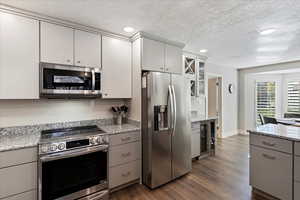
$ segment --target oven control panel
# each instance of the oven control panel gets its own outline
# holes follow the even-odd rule
[[[54,142],[42,144],[39,145],[39,153],[42,154],[53,153],[68,150],[76,148],[93,146],[100,145],[108,145],[109,143],[109,139],[108,135],[93,135],[95,136],[90,136],[86,138],[82,139],[77,139],[64,141],[58,142]]]

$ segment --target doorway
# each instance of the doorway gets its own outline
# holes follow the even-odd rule
[[[208,88],[207,97],[207,115],[209,118],[212,117],[216,117],[217,119],[217,126],[216,124],[217,132],[217,137],[220,138],[222,137],[222,76],[216,75],[210,75],[209,73],[208,78],[208,83],[207,90]]]

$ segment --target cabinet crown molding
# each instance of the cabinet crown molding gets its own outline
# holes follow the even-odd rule
[[[204,62],[206,62],[208,58],[207,56],[199,54],[192,52],[187,51],[183,51],[183,55],[187,57],[191,57],[195,59],[199,59],[203,61]]]
[[[138,32],[134,35],[131,37],[132,42],[133,41],[134,41],[140,38],[147,38],[153,40],[154,40],[167,44],[179,47],[180,48],[184,48],[185,46],[185,44],[181,42],[174,41],[163,38],[162,37],[151,34],[141,31],[139,32]]]

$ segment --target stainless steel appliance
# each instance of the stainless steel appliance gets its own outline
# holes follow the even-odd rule
[[[151,188],[155,188],[170,181],[188,173],[191,169],[191,135],[190,116],[187,107],[187,98],[189,98],[189,94],[184,85],[184,77],[179,75],[156,72],[144,72],[142,78],[142,131],[143,153],[143,183]]]
[[[96,126],[84,126],[80,127],[76,127],[63,129],[57,129],[42,131],[39,145],[38,180],[39,200],[72,200],[76,199],[81,200],[108,200],[109,195],[108,186],[108,151],[109,141],[108,136],[104,134],[104,132]]]
[[[99,68],[93,68],[73,66],[61,65],[54,64],[48,63],[40,63],[40,96],[50,98],[84,98],[101,97],[101,74]]]

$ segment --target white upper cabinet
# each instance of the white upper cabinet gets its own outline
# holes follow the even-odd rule
[[[0,99],[39,99],[39,21],[15,15],[0,12]]]
[[[63,26],[56,25],[44,22],[41,22],[41,33],[40,37],[41,45],[41,61],[44,62],[61,64],[72,65],[74,64],[73,53],[74,55],[74,49],[73,40],[74,32],[72,28],[68,28]]]
[[[165,47],[165,71],[168,72],[173,73],[182,74],[182,49],[179,47],[166,44]]]
[[[102,71],[102,90],[103,98],[132,98],[132,81],[131,58],[131,42],[123,40],[120,40],[108,37],[102,36],[102,56],[103,54],[102,62],[103,66]]]
[[[165,61],[165,44],[158,41],[152,40],[146,38],[142,38],[142,69],[144,70],[159,71],[163,72],[164,71]]]
[[[75,36],[74,41],[75,49],[74,47],[75,55],[75,61],[74,65],[78,66],[91,67],[101,68],[101,38],[100,34],[96,34],[78,30],[75,30],[74,36]]]

